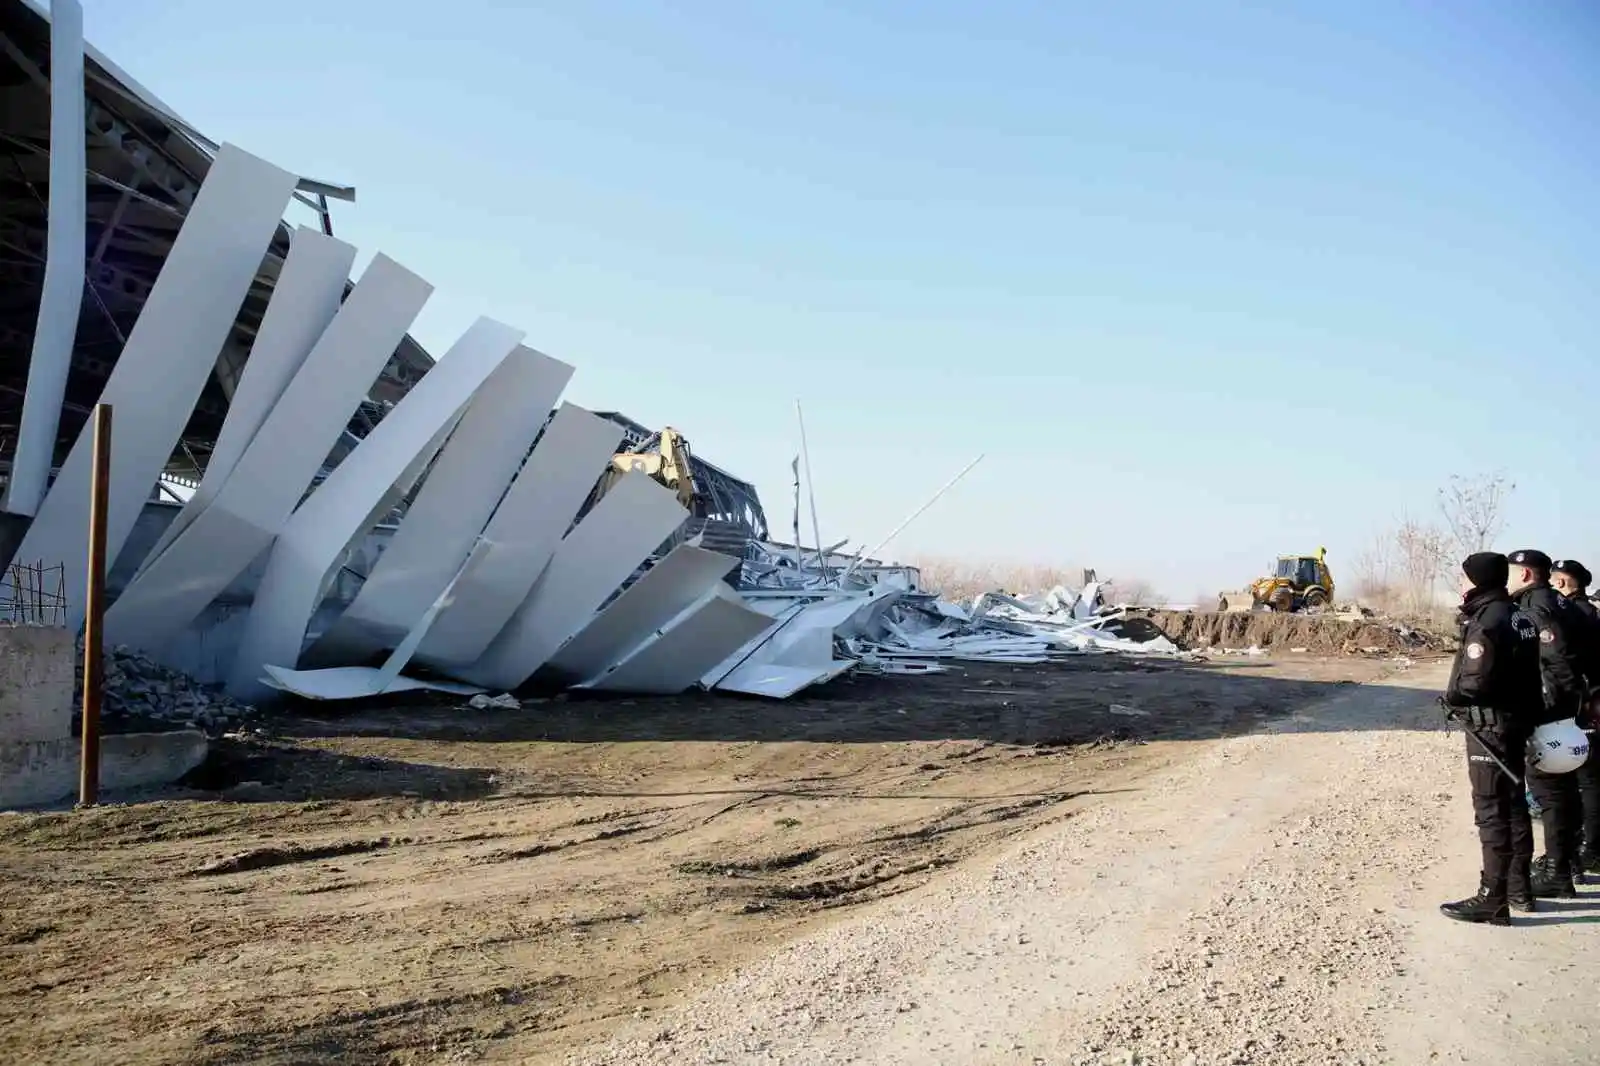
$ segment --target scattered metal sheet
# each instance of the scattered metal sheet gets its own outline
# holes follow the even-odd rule
[[[377,651],[395,647],[452,578],[472,549],[573,372],[572,367],[526,347],[516,346],[473,399],[402,520],[398,530],[343,614],[305,655],[310,664],[362,661]]]
[[[701,682],[706,688],[785,699],[806,686],[834,679],[854,665],[852,661],[834,658],[834,632],[893,592],[875,587],[865,592],[839,595],[835,598],[801,603],[780,620],[780,625],[734,653],[706,673]],[[810,676],[810,680],[800,684],[801,676]]]
[[[595,616],[552,657],[546,668],[569,681],[592,678],[619,661],[721,583],[739,561],[732,557],[687,544],[678,545]]]
[[[262,683],[272,688],[308,699],[332,701],[353,699],[420,690],[429,690],[464,696],[476,695],[484,692],[482,688],[449,681],[425,680],[405,676],[389,677],[380,668],[364,667],[342,667],[301,671],[266,664]]]
[[[735,591],[720,582],[697,603],[604,673],[577,686],[602,691],[668,695],[683,692],[695,684],[700,676],[731,652],[775,625],[770,615],[749,608]]]
[[[673,492],[641,473],[627,473],[561,542],[527,598],[478,662],[456,676],[500,691],[518,688],[586,623],[610,594],[620,587],[647,556],[679,528],[688,515]]]
[[[214,160],[100,396],[102,402],[112,405],[116,413],[106,529],[108,559],[121,551],[193,411],[297,183],[293,175],[225,143]],[[65,562],[67,627],[77,629],[84,618],[92,433],[81,432],[14,557]]]
[[[715,686],[720,691],[778,699],[787,699],[807,688],[830,681],[853,668],[857,664],[849,660],[835,660],[822,667],[802,666],[788,666],[776,663],[753,663],[737,668]]]
[[[357,249],[307,226],[297,227],[238,384],[229,402],[226,418],[207,461],[201,483],[146,556],[140,570],[150,567],[180,534],[214,500],[340,308]]]
[[[215,498],[123,592],[106,616],[107,640],[137,647],[170,666],[165,650],[207,605],[271,545],[370,387],[432,291],[431,284],[382,254],[373,260],[271,410]]]
[[[573,404],[563,402],[482,532],[489,549],[481,565],[465,578],[452,605],[445,609],[417,651],[418,660],[450,674],[465,670],[480,659],[526,599],[621,441],[622,428]]]
[[[421,467],[424,455],[516,345],[502,343],[509,328],[485,319],[471,327],[289,518],[276,541],[247,619],[227,690],[236,698],[250,699],[262,693],[261,675],[265,664],[297,666],[308,623],[326,589],[326,581],[350,543],[378,519],[378,508],[393,498],[394,486]]]

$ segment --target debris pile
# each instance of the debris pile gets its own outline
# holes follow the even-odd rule
[[[214,734],[235,726],[256,713],[253,707],[234,701],[224,694],[125,646],[118,646],[105,654],[104,691],[101,714],[108,725],[117,726],[133,723],[157,723],[198,728]],[[75,702],[81,704],[81,676]]]
[[[1411,653],[1448,651],[1452,646],[1452,638],[1395,621],[1376,618],[1347,619],[1326,614],[1259,612],[1222,614],[1162,611],[1153,613],[1150,620],[1168,633],[1180,646],[1197,650],[1258,648],[1288,650],[1327,655],[1402,655]]]

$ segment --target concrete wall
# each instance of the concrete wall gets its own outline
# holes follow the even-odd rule
[[[0,626],[0,744],[55,740],[69,736],[74,688],[75,636],[64,628],[37,626]]]
[[[205,735],[195,729],[165,733],[108,735],[102,738],[100,788],[102,792],[169,784],[201,764],[209,748]],[[80,749],[79,739],[70,737],[26,743],[0,743],[0,809],[52,804],[75,796],[78,788]]]

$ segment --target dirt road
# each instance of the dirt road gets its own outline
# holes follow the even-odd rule
[[[938,884],[804,940],[745,968],[675,1013],[568,1062],[601,1063],[1168,1064],[1593,1063],[1600,1038],[1600,957],[1592,924],[1600,915],[1600,898],[1591,888],[1581,902],[1550,906],[1506,931],[1463,926],[1440,918],[1435,905],[1473,886],[1478,858],[1463,788],[1462,737],[1438,732],[1428,704],[1444,673],[1437,664],[1315,704],[1253,736],[1228,740],[1018,845],[994,863],[970,866]]]
[[[1535,987],[1549,954],[1569,950],[1572,924],[1486,932],[1447,925],[1432,907],[1471,883],[1471,827],[1459,786],[1459,738],[1412,732],[1436,667],[1399,674],[1392,660],[1288,656],[1194,664],[1088,656],[1045,668],[982,667],[932,678],[866,678],[784,705],[723,699],[548,703],[501,715],[448,708],[382,708],[339,718],[277,720],[271,735],[229,743],[190,791],[131,806],[0,819],[0,1061],[64,1064],[348,1064],[725,1062],[1050,1063],[1115,1061],[1218,1062],[1494,1061],[1453,1055],[1460,1039],[1578,1041],[1559,999],[1542,1020],[1520,988],[1508,1023],[1462,1025],[1467,960],[1493,960],[1492,979]],[[1593,973],[1575,956],[1568,975],[1594,986]],[[1538,920],[1584,918],[1585,905]]]

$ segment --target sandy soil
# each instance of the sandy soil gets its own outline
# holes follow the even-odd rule
[[[128,806],[0,819],[0,1061],[102,1064],[557,1062],[574,1049],[655,1029],[673,1005],[806,936],[877,922],[885,898],[910,893],[914,913],[958,871],[986,862],[1020,834],[1068,827],[1240,736],[1395,669],[1390,660],[1288,657],[1204,665],[1088,656],[1048,667],[976,667],[937,677],[856,679],[788,704],[720,699],[546,702],[519,712],[473,712],[452,708],[380,708],[338,718],[278,720],[271,735],[225,742],[190,791]],[[1052,936],[1108,934],[1092,910],[1058,923]],[[1119,848],[1132,874],[1149,862],[1130,839]],[[1209,803],[1206,781],[1168,807]]]

